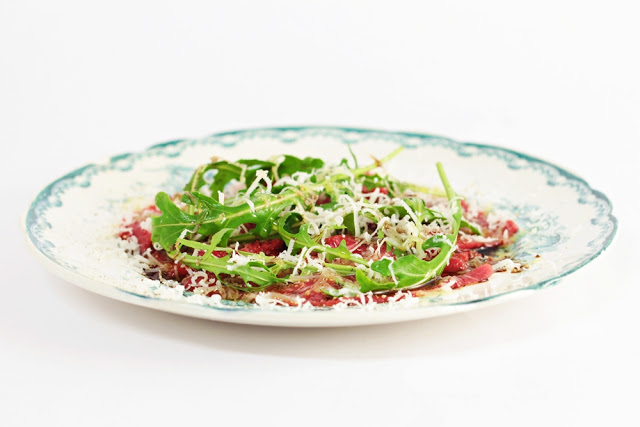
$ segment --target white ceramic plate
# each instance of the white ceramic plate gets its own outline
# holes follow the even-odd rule
[[[228,322],[288,326],[340,326],[384,323],[430,317],[463,311],[524,295],[551,285],[594,259],[612,241],[617,225],[607,197],[590,187],[584,180],[552,164],[514,151],[486,145],[462,143],[438,136],[357,129],[305,127],[247,130],[218,134],[196,140],[182,140],[156,145],[143,152],[116,156],[104,162],[85,166],[51,183],[36,197],[24,219],[24,230],[30,247],[42,263],[56,275],[90,291],[129,303],[184,315]],[[365,162],[368,154],[382,156],[401,144],[407,148],[387,166],[391,173],[401,179],[429,185],[439,184],[434,162],[442,161],[457,192],[486,205],[512,212],[522,231],[513,248],[516,258],[529,262],[532,267],[519,274],[497,273],[487,282],[405,304],[382,304],[342,309],[302,309],[295,307],[266,308],[242,303],[220,301],[186,293],[178,288],[170,288],[142,276],[119,247],[114,231],[125,213],[151,204],[157,191],[175,192],[181,189],[195,167],[214,156],[231,159],[248,157],[261,158],[283,153],[316,156],[334,163],[348,154],[345,144],[352,144],[357,155]]]

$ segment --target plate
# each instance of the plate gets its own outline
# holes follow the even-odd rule
[[[118,155],[100,163],[90,164],[74,171],[51,183],[37,195],[22,222],[28,245],[44,266],[63,279],[98,294],[137,305],[188,316],[228,322],[285,326],[344,326],[396,322],[456,313],[526,295],[552,285],[597,257],[611,242],[617,227],[610,202],[605,195],[591,188],[586,181],[551,163],[510,150],[488,145],[458,142],[441,136],[373,130],[325,127],[299,127],[243,130],[212,135],[204,138],[174,141],[153,146],[143,152]],[[263,306],[224,301],[186,293],[180,287],[172,288],[143,277],[121,249],[114,231],[126,213],[149,205],[158,191],[174,192],[180,190],[195,167],[213,156],[230,159],[246,157],[262,158],[285,153],[319,157],[334,162],[349,155],[346,144],[350,144],[357,156],[366,161],[369,155],[382,156],[402,144],[406,149],[387,166],[390,173],[401,179],[427,185],[438,185],[435,161],[442,161],[456,192],[493,208],[511,212],[522,230],[513,246],[515,257],[530,264],[530,268],[519,274],[497,273],[487,282],[402,303],[369,304],[337,310]]]

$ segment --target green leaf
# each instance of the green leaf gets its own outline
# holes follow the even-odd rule
[[[376,188],[389,188],[389,182],[387,178],[384,178],[378,175],[363,175],[360,182],[361,182],[364,188],[368,191],[372,191]]]
[[[285,155],[283,161],[278,166],[277,171],[279,177],[290,176],[297,172],[311,173],[316,170],[321,169],[324,165],[324,161],[318,158],[307,157],[303,159],[289,155]]]
[[[254,159],[241,159],[237,163],[246,167],[244,177],[245,175],[245,182],[248,186],[254,181],[256,177],[257,171],[261,170],[265,170],[270,173],[272,168],[275,166],[275,163],[269,161],[265,161]]]
[[[274,165],[272,162],[250,159],[243,159],[235,163],[223,162],[218,162],[215,167],[218,171],[210,187],[211,192],[213,197],[217,200],[218,191],[223,192],[227,184],[234,179],[244,183],[248,188],[255,179],[256,175],[259,170],[265,170],[269,172]]]
[[[407,198],[402,199],[417,218],[417,224],[429,223],[436,219],[445,219],[443,215],[438,212],[426,207],[424,200],[415,197]],[[395,214],[400,218],[409,215],[409,212],[405,206],[397,204],[392,206],[386,206],[380,209],[382,213],[388,216]]]
[[[242,172],[242,168],[236,164],[233,164],[226,161],[220,161],[210,165],[209,169],[214,169],[218,172],[214,176],[213,180],[209,186],[211,192],[211,196],[217,201],[219,200],[219,192],[223,192],[227,184],[233,180],[240,180]]]
[[[456,243],[462,217],[462,213],[461,200],[450,184],[445,172],[443,166],[439,161],[436,164],[438,171],[441,180],[450,204],[453,222],[452,225],[452,232],[447,236],[453,245]]]
[[[311,238],[308,232],[309,224],[304,224],[299,228],[297,232],[294,232],[293,227],[294,224],[302,220],[302,216],[298,213],[292,212],[280,218],[278,224],[278,232],[285,242],[288,242],[293,239],[296,248],[301,248],[305,247],[309,248],[317,246],[321,244]]]
[[[206,172],[216,167],[217,163],[208,163],[200,166],[195,170],[190,179],[188,183],[184,187],[183,191],[188,192],[193,192],[198,191],[207,183],[204,177]]]
[[[356,234],[355,225],[355,220],[353,212],[352,212],[348,214],[343,218],[343,223],[349,233],[349,234],[354,235]]]
[[[211,170],[215,170],[216,172],[211,183],[209,183],[209,188],[214,199],[218,201],[218,192],[223,192],[226,185],[233,180],[237,180],[249,185],[255,180],[257,171],[262,170],[270,171],[276,165],[271,162],[252,159],[244,159],[234,163],[226,161],[218,161],[199,166],[194,172],[188,183],[184,188],[184,192],[195,192],[200,191],[203,186],[208,184],[204,178],[206,173]]]
[[[246,203],[236,206],[223,206],[215,200],[199,193],[194,193],[194,197],[198,200],[205,216],[200,223],[199,234],[210,235],[223,228],[235,228],[246,223],[256,224],[256,228],[253,232],[264,238],[276,225],[277,216],[283,209],[292,205],[297,201],[302,203],[301,195],[293,190],[289,190],[278,195],[261,194],[251,197],[252,204]]]
[[[165,193],[159,193],[156,198],[156,204],[162,212],[161,216],[153,218],[152,222],[153,228],[152,241],[160,243],[166,250],[170,249],[185,230],[207,236],[211,235],[225,228],[233,229],[245,223],[251,223],[256,224],[256,229],[251,232],[263,237],[276,227],[277,215],[284,209],[296,203],[303,203],[302,196],[292,188],[278,195],[260,194],[251,198],[252,204],[246,203],[236,206],[226,206],[221,204],[215,199],[196,192],[186,194],[186,198],[195,208],[197,214],[191,215],[184,212],[177,207]]]
[[[221,280],[219,275],[224,274],[241,277],[247,287],[241,289],[248,291],[259,291],[270,285],[278,283],[282,283],[284,279],[279,278],[266,266],[260,262],[256,261],[251,261],[244,265],[240,265],[229,263],[230,255],[220,258],[208,253],[206,256],[198,257],[187,255],[181,258],[181,262],[193,268],[208,271],[213,273]]]
[[[168,195],[163,192],[159,192],[156,196],[155,202],[157,207],[162,211],[162,215],[157,217],[153,217],[152,222],[152,241],[159,243],[166,249],[174,245],[185,229],[192,227],[191,232],[195,226],[197,217],[186,213],[176,206]]]
[[[478,235],[482,235],[482,232],[478,225],[475,224],[470,222],[463,218],[462,218],[460,223],[460,227],[463,228],[468,228],[473,234]]]
[[[360,284],[362,292],[376,291],[406,288],[424,284],[440,275],[446,266],[451,255],[454,251],[454,247],[447,239],[440,235],[432,238],[424,245],[430,247],[440,247],[441,251],[435,258],[429,261],[422,260],[414,255],[408,255],[401,257],[396,260],[383,259],[372,263],[371,269],[383,276],[384,280],[378,281],[370,278],[360,269],[356,274],[356,280]]]
[[[209,244],[201,243],[179,238],[178,243],[182,246],[186,246],[193,249],[200,249],[206,252],[202,255],[196,256],[177,251],[167,252],[171,257],[175,259],[179,257],[181,262],[190,267],[201,270],[205,270],[214,273],[220,281],[219,274],[226,274],[240,277],[244,281],[246,288],[237,288],[246,291],[258,291],[270,285],[283,282],[284,279],[278,278],[274,272],[263,262],[259,260],[253,260],[243,265],[229,263],[230,255],[222,257],[216,257],[212,252],[219,251],[231,252],[231,249],[226,247],[227,236],[234,230],[227,228],[216,233],[212,238]],[[251,254],[251,256],[259,257],[259,255]]]
[[[354,167],[351,169],[356,169],[359,167],[357,158],[354,153],[352,149],[351,144],[347,144],[347,147],[354,163]],[[348,163],[347,166],[348,168]]]
[[[292,212],[280,218],[278,225],[278,232],[284,241],[289,242],[292,238],[294,241],[294,247],[298,249],[303,248],[311,249],[316,252],[326,253],[327,257],[330,261],[336,258],[340,258],[350,260],[356,263],[365,265],[368,263],[364,259],[353,254],[348,249],[344,240],[335,248],[331,248],[323,245],[310,237],[308,230],[310,224],[302,224],[296,233],[291,226],[303,218],[298,213]]]
[[[206,255],[207,252],[211,253],[214,251],[223,251],[228,252],[232,251],[227,246],[230,234],[234,231],[230,228],[225,228],[214,234],[210,239],[209,243],[203,243],[183,238],[177,239],[177,243],[179,246],[185,246],[196,249],[204,250]]]

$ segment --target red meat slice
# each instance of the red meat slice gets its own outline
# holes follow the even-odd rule
[[[451,257],[448,264],[445,268],[443,272],[449,274],[456,273],[460,271],[464,270],[468,268],[468,263],[470,256],[470,252],[455,252]]]
[[[152,245],[151,238],[151,233],[140,226],[140,222],[136,221],[126,227],[131,228],[131,231],[126,231],[120,234],[121,239],[125,240],[132,236],[136,236],[139,247],[140,253],[144,253]]]
[[[157,260],[160,265],[159,266],[163,272],[163,277],[174,280],[180,281],[185,277],[189,275],[189,271],[187,266],[180,262],[176,262],[166,254],[165,250],[156,251],[158,250],[151,250],[151,256]]]
[[[517,225],[511,220],[507,220],[505,223],[504,228],[509,234],[509,236],[511,236],[517,233],[519,229]]]
[[[269,240],[259,241],[250,242],[240,249],[245,252],[256,253],[262,253],[268,256],[276,256],[285,249],[286,245],[282,240],[278,239],[273,239]]]
[[[227,255],[227,252],[223,251],[212,251],[212,255],[218,258],[221,258]],[[204,250],[197,250],[195,251],[194,252],[194,256],[201,256],[205,255],[206,251]]]
[[[333,248],[337,248],[341,243],[344,240],[347,247],[352,253],[361,254],[367,249],[367,245],[363,244],[359,246],[357,245],[361,242],[354,237],[350,235],[335,235],[329,237],[325,239],[325,245]]]
[[[321,193],[316,202],[316,205],[320,206],[321,205],[326,204],[331,202],[331,197],[323,193],[322,195]]]
[[[463,251],[465,250],[481,248],[488,248],[498,246],[502,243],[502,239],[494,239],[486,242],[482,242],[464,239],[458,239],[457,244],[458,249]]]
[[[468,285],[482,282],[487,280],[493,273],[493,269],[491,265],[486,263],[475,268],[469,272],[460,276],[455,277],[455,282],[452,286],[452,289],[460,288]]]

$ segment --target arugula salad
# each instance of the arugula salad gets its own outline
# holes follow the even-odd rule
[[[442,188],[432,188],[398,180],[388,174],[383,166],[403,149],[399,148],[367,165],[359,165],[354,156],[331,166],[318,158],[283,155],[264,160],[248,159],[229,161],[216,158],[198,167],[179,194],[158,193],[153,205],[132,214],[121,226],[118,237],[133,244],[130,255],[144,258],[144,275],[172,287],[183,286],[184,292],[248,303],[321,307],[358,305],[369,302],[382,303],[423,296],[436,289],[447,291],[485,281],[496,271],[516,272],[526,267],[510,259],[507,249],[519,229],[512,219],[479,209],[456,193],[442,164],[435,164]]]

